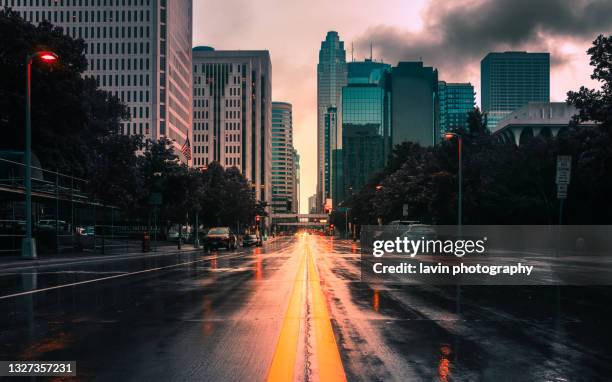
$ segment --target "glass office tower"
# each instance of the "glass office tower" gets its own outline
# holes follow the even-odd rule
[[[475,97],[474,88],[471,83],[448,83],[444,81],[438,81],[438,93],[440,108],[440,129],[442,133],[460,128],[467,128],[467,123],[468,113],[474,109],[475,103]]]
[[[550,102],[550,53],[505,52],[501,53],[495,52],[486,55],[481,62],[481,102],[483,111],[488,113],[488,123],[489,129],[494,130],[498,122],[513,111],[532,102]]]
[[[390,97],[385,85],[385,72],[391,68],[386,64],[367,60],[363,62],[353,62],[348,65],[349,70],[348,85],[342,89],[342,178],[334,177],[334,205],[336,206],[351,194],[359,191],[368,181],[373,174],[383,169],[390,149],[390,120],[389,115]]]
[[[323,212],[325,204],[331,200],[331,185],[332,151],[340,148],[341,141],[333,141],[333,137],[339,134],[335,131],[328,130],[339,127],[339,122],[334,124],[326,124],[330,107],[337,110],[336,116],[340,118],[340,100],[342,87],[346,85],[347,77],[346,54],[344,47],[344,42],[340,40],[337,32],[331,30],[322,42],[319,54],[319,62],[317,66],[317,101],[318,111],[317,128],[318,132],[317,153],[317,212]]]

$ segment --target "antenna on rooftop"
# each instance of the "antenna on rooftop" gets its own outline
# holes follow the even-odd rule
[[[352,41],[351,44],[351,62],[354,62],[354,46]]]
[[[370,46],[370,61],[372,61],[373,57],[373,45],[371,41]]]

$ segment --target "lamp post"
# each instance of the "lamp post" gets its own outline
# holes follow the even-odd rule
[[[452,140],[453,138],[457,138],[458,150],[458,212],[457,223],[460,228],[462,225],[462,136],[459,134],[451,132],[447,132],[443,135],[445,140]]]
[[[34,59],[38,59],[48,64],[50,64],[58,60],[58,56],[54,53],[49,51],[40,51],[28,55],[26,59],[26,117],[25,162],[25,174],[24,178],[26,198],[25,204],[26,224],[26,235],[22,243],[22,258],[33,259],[37,257],[36,245],[32,235],[32,207],[31,194],[32,190],[31,183],[31,66]]]

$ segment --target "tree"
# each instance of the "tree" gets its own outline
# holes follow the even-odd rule
[[[118,207],[126,213],[133,213],[138,211],[138,204],[145,191],[144,179],[141,166],[141,160],[134,153],[144,147],[140,136],[126,136],[113,134],[100,139],[92,148],[90,166],[88,174],[89,180],[87,187],[90,194],[107,205],[112,205]]]
[[[568,212],[567,221],[576,224],[608,224],[612,219],[612,204],[609,197],[612,192],[612,181],[610,170],[612,166],[612,36],[599,35],[593,42],[593,46],[586,51],[590,56],[590,64],[594,67],[591,78],[598,81],[602,88],[598,90],[590,89],[583,86],[576,92],[572,91],[568,92],[567,102],[574,105],[579,111],[570,128],[559,137],[558,152],[562,154],[571,155],[573,159],[572,177],[567,200]],[[586,128],[577,124],[588,121],[595,123],[594,127]]]

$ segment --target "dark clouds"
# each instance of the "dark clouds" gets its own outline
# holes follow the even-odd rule
[[[474,67],[487,52],[509,50],[550,51],[552,66],[564,64],[570,58],[564,56],[559,49],[559,41],[568,40],[579,42],[590,41],[599,33],[609,33],[612,28],[612,0],[513,0],[449,1],[437,0],[429,4],[423,15],[423,30],[416,33],[409,32],[386,26],[378,26],[369,28],[356,44],[360,50],[366,50],[371,41],[379,57],[392,64],[400,60],[417,60],[421,57],[426,64],[440,68],[442,78],[446,79],[445,73],[455,81],[469,67]]]

